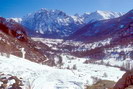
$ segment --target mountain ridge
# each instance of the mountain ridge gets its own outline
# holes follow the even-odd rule
[[[132,17],[133,13],[132,15],[132,10],[122,16],[117,18],[104,20],[98,21],[96,21],[92,23],[90,23],[86,25],[73,34],[69,37],[70,39],[73,38],[71,39],[85,40],[84,38],[86,38],[86,41],[88,37],[88,40],[93,37],[101,39],[98,37],[102,36],[101,37],[103,36],[104,38],[107,34],[109,37],[109,35],[111,36],[117,33],[116,32],[116,31],[120,31],[119,30],[127,27],[132,21]]]
[[[16,19],[17,18],[11,18],[20,23],[28,29],[30,37],[31,36],[54,38],[63,38],[68,36],[72,34],[82,27],[89,23],[90,23],[101,20],[110,19],[118,17],[123,15],[124,13],[111,12],[103,11],[98,11],[87,14],[79,15],[77,14],[72,16],[65,13],[65,12],[58,10],[50,10],[43,8],[42,9],[37,11],[33,13],[31,13],[25,16],[21,19],[20,18]]]

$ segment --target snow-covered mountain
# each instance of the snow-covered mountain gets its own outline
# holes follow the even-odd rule
[[[90,22],[90,23],[98,20],[110,19],[118,17],[123,15],[123,13],[110,12],[102,11],[98,11],[90,13],[86,13],[82,15],[81,16],[77,14],[77,15],[72,16],[68,15],[64,12],[59,10],[52,10],[42,9],[33,13],[29,14],[23,18],[22,19],[21,24],[28,28],[30,33],[33,35],[31,36],[37,36],[37,35],[39,36],[53,38],[61,38],[66,37],[72,34],[80,28],[84,26],[85,25]],[[16,20],[19,22],[20,22],[20,20]],[[30,32],[34,32],[32,33]]]
[[[34,13],[30,14],[29,14],[22,19],[22,25],[23,25],[29,29],[30,29],[30,32],[33,32],[40,35],[41,37],[41,35],[45,37],[49,37],[53,38],[58,37],[62,37],[67,36],[73,33],[74,32],[76,31],[74,30],[79,28],[84,24],[82,19],[80,18],[75,17],[77,16],[70,16],[63,12],[64,11],[56,10],[52,10],[42,9]]]
[[[105,38],[106,40],[107,36],[112,38],[114,34],[116,36],[124,34],[124,31],[121,30],[126,29],[129,25],[130,27],[130,25],[132,21],[132,17],[133,15],[132,10],[130,11],[124,15],[120,17],[112,19],[103,20],[97,21],[90,23],[89,23],[80,29],[75,32],[75,33],[70,36],[70,39],[75,39],[83,41],[84,40],[89,40],[87,41],[94,40],[92,41],[97,40],[102,40],[100,39]]]
[[[97,11],[90,13],[84,13],[82,16],[83,19],[85,23],[93,22],[96,21],[100,20],[111,19],[119,17],[123,15],[125,13],[117,12],[103,11],[97,10]]]

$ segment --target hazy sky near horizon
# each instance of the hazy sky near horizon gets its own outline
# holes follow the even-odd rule
[[[120,12],[127,12],[132,9],[133,9],[133,0],[0,0],[0,16],[7,17],[5,18],[10,17],[22,17],[29,13],[35,12],[36,11],[42,8],[52,9],[56,9],[61,10],[65,12],[70,15],[73,15],[77,13],[82,14],[85,12],[93,12],[97,10],[111,11]]]

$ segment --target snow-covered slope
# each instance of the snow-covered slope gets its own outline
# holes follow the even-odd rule
[[[52,10],[42,9],[40,10],[29,14],[23,18],[22,19],[22,25],[23,25],[28,28],[29,28],[29,31],[32,35],[33,36],[39,36],[53,38],[62,38],[70,35],[86,24],[90,22],[93,22],[99,20],[110,19],[118,17],[124,14],[122,13],[111,12],[99,11],[94,12],[87,14],[89,13],[85,13],[85,14],[80,16],[80,15],[76,14],[78,15],[74,15],[72,16],[68,15],[64,12],[59,10]],[[30,29],[31,30],[33,30],[31,31],[35,33],[32,33],[31,33]]]
[[[78,70],[74,70],[70,69],[71,70],[65,69],[60,69],[54,68],[39,64],[31,62],[27,60],[13,56],[10,56],[10,58],[7,58],[3,56],[0,56],[0,68],[1,66],[0,72],[4,73],[5,74],[9,74],[14,75],[18,77],[22,77],[24,81],[24,86],[27,87],[30,81],[31,86],[34,86],[33,89],[70,89],[84,89],[84,85],[88,84],[92,84],[94,80],[92,79],[95,77],[102,79],[117,81],[124,73],[124,72],[119,70],[118,68],[108,67],[100,65],[88,64],[82,64],[83,60],[79,59],[80,60],[73,60],[73,62],[71,63],[76,63],[77,69]],[[64,67],[68,65],[73,65],[73,64],[69,63],[65,56],[63,57],[64,61],[66,61]],[[106,73],[106,77],[105,75]]]

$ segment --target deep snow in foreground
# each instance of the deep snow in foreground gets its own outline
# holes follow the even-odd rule
[[[24,59],[14,56],[11,55],[10,58],[4,57],[5,56],[0,56],[0,72],[4,73],[5,74],[11,74],[20,77],[22,77],[25,82],[24,81],[25,88],[29,81],[34,83],[31,85],[35,87],[32,89],[84,89],[84,86],[87,84],[93,84],[93,81],[92,76],[95,77],[97,77],[101,79],[104,79],[117,81],[124,73],[124,72],[119,70],[118,68],[108,67],[102,65],[86,64],[81,63],[76,61],[72,61],[76,63],[77,65],[77,70],[60,69],[49,67],[48,66],[35,63],[29,61],[25,59]],[[104,76],[105,72],[107,76]],[[64,57],[65,59],[65,56]]]

